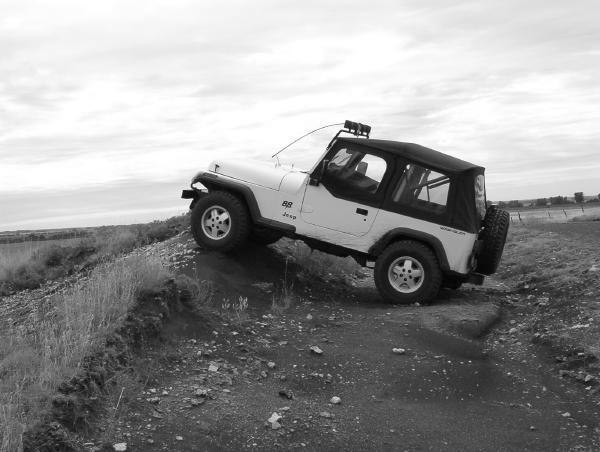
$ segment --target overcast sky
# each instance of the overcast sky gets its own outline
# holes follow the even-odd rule
[[[148,1],[16,1],[0,0],[0,230],[25,229],[147,221],[186,211],[187,202],[178,198],[194,173],[216,157],[269,159],[270,154],[312,128],[349,119],[372,125],[372,137],[419,143],[486,167],[488,200],[600,193],[600,26],[600,4],[597,0],[399,1]],[[334,128],[284,155],[301,165],[318,156]]]

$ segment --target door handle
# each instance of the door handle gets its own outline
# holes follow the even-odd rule
[[[364,216],[368,215],[368,210],[360,208],[357,208],[356,211],[357,214],[366,215]]]

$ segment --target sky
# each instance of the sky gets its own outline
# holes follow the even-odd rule
[[[228,1],[162,1],[0,0],[0,230],[32,229],[144,222],[186,212],[189,204],[179,196],[194,174],[216,158],[269,160],[274,152],[313,128],[350,119],[373,126],[371,137],[417,143],[486,167],[487,199],[503,200],[600,193],[600,26],[600,2],[594,0],[410,1],[296,1],[278,0]],[[337,129],[331,127],[284,151],[283,161],[309,168]]]

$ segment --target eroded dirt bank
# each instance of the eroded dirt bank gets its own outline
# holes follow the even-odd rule
[[[492,282],[485,288],[444,292],[433,306],[394,307],[381,303],[368,277],[350,278],[344,283],[334,278],[307,281],[287,258],[287,248],[250,248],[232,258],[201,251],[185,236],[158,253],[168,253],[177,268],[199,282],[198,290],[209,296],[213,307],[225,314],[223,318],[198,318],[190,311],[173,317],[164,333],[168,341],[145,350],[136,366],[141,384],[121,410],[106,413],[97,432],[85,439],[85,451],[116,445],[132,450],[262,450],[303,448],[317,450],[597,450],[600,446],[598,435],[598,405],[596,399],[571,382],[558,377],[554,360],[543,347],[512,336],[510,315],[498,318],[510,294],[505,286]],[[236,311],[227,306],[240,301],[247,297],[248,309]],[[285,298],[285,291],[294,281],[293,299]],[[479,337],[494,325],[493,334]],[[332,403],[332,397],[339,397],[340,403]]]

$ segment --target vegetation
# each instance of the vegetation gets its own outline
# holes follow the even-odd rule
[[[36,288],[46,281],[51,280],[86,269],[143,245],[164,240],[175,235],[188,227],[188,216],[178,216],[167,220],[138,225],[102,227],[98,228],[83,238],[74,238],[55,241],[34,241],[1,245],[4,251],[0,256],[0,296],[9,294],[15,291]]]
[[[60,383],[80,370],[84,358],[102,345],[107,334],[115,328],[128,310],[132,307],[140,293],[153,289],[168,276],[158,258],[138,258],[124,259],[96,267],[87,279],[83,280],[66,293],[55,296],[38,311],[36,324],[19,326],[0,332],[0,424],[1,452],[22,449],[22,434],[25,428],[35,422],[43,411],[48,408],[50,398]]]

